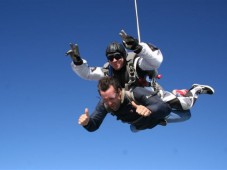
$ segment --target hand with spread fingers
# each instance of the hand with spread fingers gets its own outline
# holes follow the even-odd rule
[[[135,108],[137,113],[140,115],[145,117],[150,115],[151,114],[152,114],[151,110],[150,110],[144,106],[142,105],[137,105],[133,100],[131,103],[134,108]]]
[[[121,30],[119,34],[121,36],[123,45],[124,45],[124,47],[130,50],[134,50],[133,51],[138,54],[142,50],[142,46],[140,45],[139,44],[138,40],[131,36],[126,34],[127,33],[123,30]]]
[[[69,52],[68,50],[65,55],[70,55],[71,58],[75,64],[75,65],[79,65],[83,64],[83,61],[80,56],[79,49],[78,45],[76,44],[74,44],[70,43],[71,50],[70,48]]]

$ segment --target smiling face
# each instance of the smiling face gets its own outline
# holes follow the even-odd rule
[[[106,55],[107,59],[112,67],[113,67],[114,70],[119,70],[124,66],[125,62],[124,60],[126,59],[127,55],[127,53],[123,45],[119,43],[115,42],[113,42],[109,44],[106,49]]]
[[[114,70],[120,70],[124,65],[124,58],[122,58],[118,59],[118,60],[114,58],[112,61],[109,61],[110,64]]]
[[[121,90],[118,91],[120,92],[116,92],[113,86],[111,84],[110,87],[105,91],[100,91],[100,94],[103,99],[104,103],[111,109],[115,111],[117,111],[119,108],[121,104]]]

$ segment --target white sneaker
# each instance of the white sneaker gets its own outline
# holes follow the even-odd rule
[[[206,85],[194,84],[192,85],[192,89],[197,88],[198,88],[198,91],[195,93],[204,94],[210,94],[210,95],[214,94],[214,89],[210,86]]]

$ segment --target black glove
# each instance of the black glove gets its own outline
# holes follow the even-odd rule
[[[121,30],[119,34],[121,36],[123,44],[126,49],[133,50],[136,54],[137,52],[137,54],[141,52],[142,48],[141,44],[140,46],[138,40],[134,38],[133,37],[126,34],[124,30]]]
[[[79,49],[78,45],[76,44],[74,44],[70,43],[70,45],[71,49],[65,53],[67,54],[65,55],[70,55],[71,59],[72,59],[75,65],[79,65],[83,64],[83,61],[80,56]]]

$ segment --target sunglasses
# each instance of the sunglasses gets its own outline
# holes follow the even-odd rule
[[[112,62],[114,59],[114,57],[117,61],[118,60],[122,58],[122,55],[119,53],[112,53],[114,54],[109,54],[107,57],[108,60]]]

